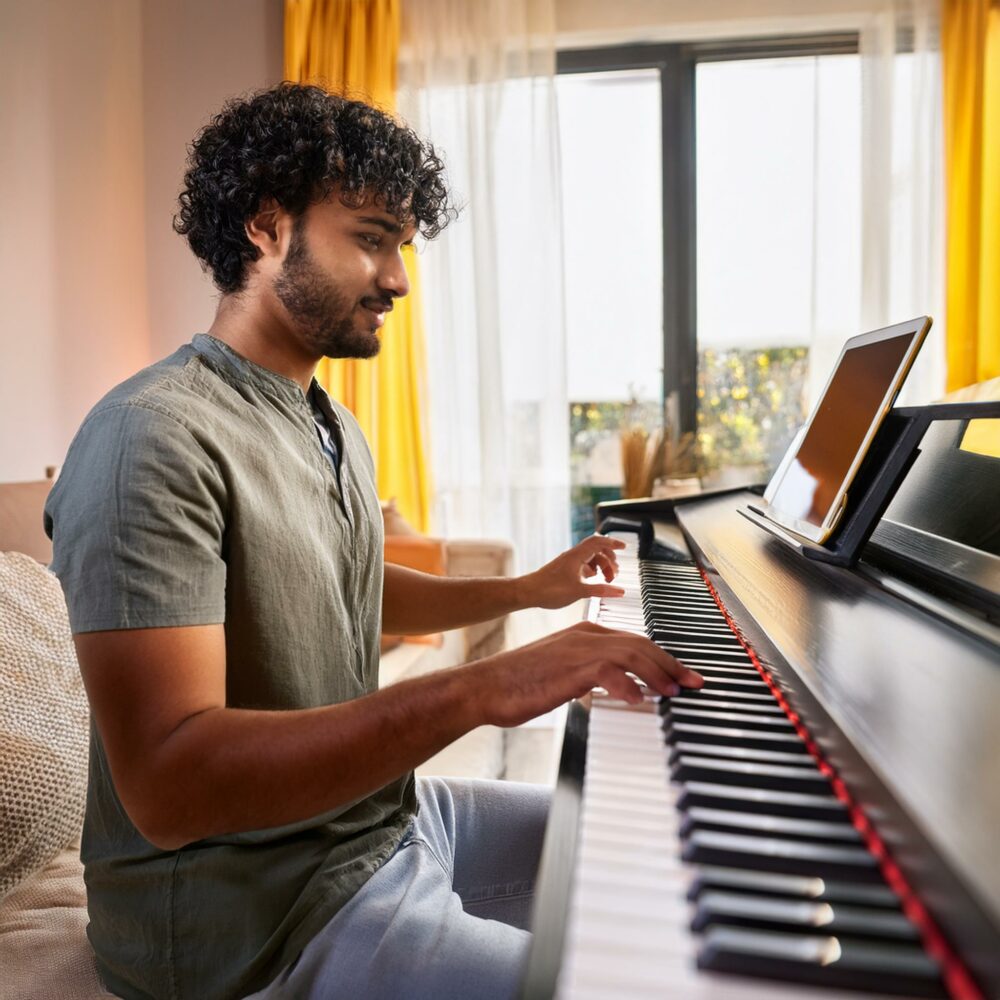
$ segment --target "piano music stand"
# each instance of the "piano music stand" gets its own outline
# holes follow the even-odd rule
[[[932,404],[925,406],[895,408],[885,418],[848,492],[845,510],[835,531],[822,545],[796,535],[747,507],[739,508],[740,514],[807,558],[840,566],[850,566],[854,564],[920,451],[919,445],[932,422],[940,420],[1000,419],[1000,401]]]

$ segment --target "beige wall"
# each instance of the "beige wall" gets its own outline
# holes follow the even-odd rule
[[[214,291],[183,242],[170,228],[187,142],[227,96],[280,80],[282,53],[282,0],[0,0],[0,188],[3,210],[0,220],[0,482],[40,478],[46,465],[61,463],[70,439],[88,409],[112,385],[208,326],[214,311]]]
[[[208,327],[215,312],[216,291],[181,237],[172,232],[171,224],[184,171],[187,144],[227,98],[281,81],[283,66],[283,0],[143,0],[143,30],[145,189],[146,260],[148,269],[149,325],[153,358],[164,356]]]
[[[112,384],[145,362],[148,356],[142,206],[140,11],[137,0],[37,0],[31,3],[0,3],[0,189],[3,201],[0,238],[0,481],[41,478],[44,465],[60,462],[71,434],[92,402]]]

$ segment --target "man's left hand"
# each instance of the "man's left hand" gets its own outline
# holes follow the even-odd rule
[[[626,547],[624,542],[601,535],[592,535],[536,571],[521,578],[525,588],[525,604],[542,608],[559,608],[585,597],[623,597],[624,589],[610,584],[619,571],[615,551]],[[606,583],[589,584],[584,581],[602,573]]]

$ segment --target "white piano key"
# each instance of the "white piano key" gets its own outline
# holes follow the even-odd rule
[[[680,858],[675,786],[670,783],[660,718],[652,702],[636,708],[609,698],[595,698],[591,709],[575,878],[568,911],[563,961],[555,995],[561,1000],[828,1000],[876,1000],[875,996],[701,972],[696,966],[697,937],[688,929],[692,910],[685,897],[692,873]],[[629,546],[617,554],[621,569],[617,582],[627,590],[624,599],[595,601],[597,622],[604,611],[617,628],[626,624],[642,635],[645,631],[640,599],[637,548],[633,535],[619,535]],[[656,566],[657,587],[688,586],[699,577],[692,567]]]

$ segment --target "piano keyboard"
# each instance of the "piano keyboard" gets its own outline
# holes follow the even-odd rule
[[[593,619],[607,626],[645,634],[706,677],[705,687],[659,703],[652,697],[637,707],[596,694],[591,708],[578,851],[557,996],[563,1000],[670,998],[723,1000],[900,995],[910,997],[946,997],[936,962],[924,952],[918,935],[831,787],[727,623],[694,564],[638,561],[634,536],[623,535],[628,548],[619,552],[621,599],[601,602]]]

